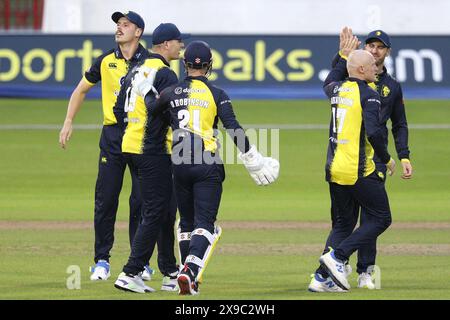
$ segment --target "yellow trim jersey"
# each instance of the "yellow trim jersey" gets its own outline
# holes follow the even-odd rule
[[[184,129],[202,138],[205,151],[215,152],[217,149],[217,142],[214,134],[214,130],[217,126],[217,105],[213,95],[205,82],[193,78],[188,87],[185,88],[179,87],[178,91],[182,91],[182,93],[177,100],[175,99],[170,102],[172,108],[182,108],[177,112],[178,125],[178,129]]]
[[[192,155],[197,151],[197,141],[201,141],[201,151],[205,151],[215,154],[219,148],[219,143],[217,139],[217,127],[219,119],[232,137],[237,147],[244,153],[249,150],[249,142],[242,128],[236,119],[232,106],[231,101],[227,94],[221,89],[209,83],[206,77],[202,76],[194,77],[188,76],[182,81],[166,89],[155,103],[149,105],[151,114],[159,114],[169,111],[171,126],[174,133],[174,148],[176,144],[186,141],[183,137],[189,137],[191,150],[190,151]]]
[[[355,183],[359,176],[365,177],[375,170],[375,165],[373,161],[373,149],[366,137],[362,123],[362,107],[360,99],[359,84],[356,82],[347,81],[336,87],[337,93],[330,98],[332,114],[331,119],[329,143],[329,158],[327,164],[327,170],[331,181],[343,185],[351,185]]]
[[[366,82],[355,78],[349,78],[344,81],[333,82],[333,70],[326,81],[324,89],[331,102],[331,117],[329,133],[329,143],[327,156],[326,173],[327,181],[343,185],[354,185],[359,178],[368,176],[375,171],[375,164],[373,160],[374,148],[387,163],[390,157],[382,140],[382,130],[379,117],[380,103],[379,94],[369,87]]]
[[[121,95],[128,96],[128,101],[135,101],[134,103],[130,103],[122,109],[116,108],[114,111],[117,119],[123,118],[125,130],[122,142],[122,152],[137,154],[165,154],[170,153],[171,145],[171,133],[169,129],[169,114],[154,116],[149,114],[144,98],[137,96],[133,97],[133,92],[131,89],[132,78],[137,71],[139,66],[137,66],[127,74],[122,88]],[[168,62],[161,56],[156,54],[152,54],[141,64],[150,68],[158,70],[155,77],[154,84],[155,89],[159,92],[172,85],[178,81],[176,74],[170,68]],[[154,101],[155,97],[151,91],[145,99],[150,101]]]
[[[113,109],[118,101],[118,96],[119,96],[123,79],[129,70],[148,57],[148,51],[140,44],[137,51],[129,61],[125,60],[119,48],[112,49],[97,58],[93,65],[85,73],[83,78],[88,84],[93,85],[100,81],[101,81],[103,116],[103,125],[113,125],[118,123],[114,113]]]
[[[397,153],[399,159],[409,159],[410,152],[408,144],[408,128],[402,89],[400,83],[388,73],[386,67],[383,67],[383,71],[377,75],[376,83],[369,83],[369,86],[380,94],[381,102],[380,120],[384,127],[383,131],[385,144],[388,145],[388,136],[387,121],[390,119],[392,123],[392,133],[394,137],[395,146]],[[347,61],[346,57],[338,53],[334,58],[332,62],[333,68],[337,66],[338,62]],[[334,79],[335,81],[342,80],[348,77],[346,63],[341,65],[341,79]],[[373,160],[377,163],[381,162],[376,153]]]

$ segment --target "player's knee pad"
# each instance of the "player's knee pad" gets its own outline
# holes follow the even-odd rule
[[[199,236],[204,238],[208,243],[206,249],[201,257],[191,254],[186,257],[185,263],[191,263],[197,265],[198,267],[197,281],[201,284],[203,273],[211,257],[217,243],[221,235],[222,231],[221,226],[216,226],[212,235],[208,230],[202,228],[198,228],[191,232],[191,240],[195,236]]]
[[[191,237],[191,232],[181,232],[180,221],[181,220],[178,220],[177,225],[177,235],[179,254],[180,266],[184,265],[186,257],[188,256],[189,252],[189,248]]]

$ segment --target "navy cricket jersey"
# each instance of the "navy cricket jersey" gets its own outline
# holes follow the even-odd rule
[[[388,136],[387,121],[391,118],[392,126],[392,131],[394,138],[396,151],[399,159],[409,159],[410,153],[408,146],[408,128],[402,90],[401,86],[397,80],[388,73],[385,67],[383,67],[383,72],[379,74],[376,82],[375,83],[377,92],[380,94],[381,102],[380,119],[384,127],[383,133],[386,146],[388,143]],[[375,158],[375,162],[379,160],[379,158]]]
[[[124,78],[128,71],[145,59],[148,55],[148,52],[140,43],[135,53],[131,59],[127,61],[123,56],[119,47],[110,50],[98,57],[88,71],[86,71],[83,78],[85,82],[93,86],[101,80],[103,116],[104,116],[103,125],[109,125],[118,124],[113,110],[117,104],[123,103],[124,99],[121,99],[120,94],[121,86]]]
[[[122,142],[122,151],[135,154],[166,154],[170,153],[171,145],[171,133],[169,130],[169,119],[168,115],[155,115],[149,114],[143,97],[137,96],[134,106],[128,106],[126,111],[123,106],[120,108],[115,108],[114,112],[119,121],[123,123],[125,130]],[[155,76],[154,84],[153,85],[158,92],[161,92],[168,87],[178,82],[178,79],[174,71],[170,69],[169,63],[159,54],[152,53],[143,61],[129,72],[126,77],[121,92],[121,96],[123,95],[125,100],[126,93],[131,94],[130,88],[133,77],[137,72],[139,66],[142,65],[158,70]],[[152,91],[146,96],[153,96]]]
[[[171,125],[173,131],[180,129],[193,134],[189,137],[202,140],[202,150],[213,153],[217,152],[219,145],[216,138],[218,121],[220,119],[225,128],[234,132],[244,132],[241,126],[235,116],[230,98],[225,91],[209,83],[206,77],[202,76],[196,77],[192,77],[188,76],[182,81],[166,89],[158,100],[148,103],[151,112],[156,114],[167,111],[170,115]],[[242,134],[244,144],[241,142],[237,135],[233,135],[234,142],[242,153],[246,153],[250,148],[247,136]]]
[[[383,138],[383,127],[380,122],[379,113],[381,103],[379,94],[374,90],[363,80],[352,78],[341,81],[343,71],[346,66],[345,60],[340,60],[330,73],[324,83],[324,90],[331,102],[331,118],[329,132],[329,141],[326,168],[326,180],[342,185],[354,185],[359,178],[368,176],[375,171],[375,164],[373,160],[374,152],[378,154],[382,162],[386,163],[391,159]]]
[[[410,153],[408,145],[408,128],[402,90],[400,83],[388,73],[386,68],[383,66],[383,72],[377,76],[377,80],[373,85],[376,90],[379,94],[381,99],[380,120],[384,127],[383,130],[384,140],[387,146],[388,142],[388,134],[387,121],[391,118],[393,138],[394,137],[396,151],[399,159],[409,159]],[[332,64],[333,67],[341,60],[347,61],[338,53],[334,58]],[[341,80],[345,79],[348,75],[346,68]],[[381,161],[377,155],[375,155],[374,159],[377,163]]]

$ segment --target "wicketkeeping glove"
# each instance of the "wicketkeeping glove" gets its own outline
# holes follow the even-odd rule
[[[150,68],[146,66],[142,66],[138,68],[138,71],[133,78],[132,83],[132,91],[137,95],[144,97],[151,91],[155,94],[156,97],[159,97],[159,93],[157,91],[153,86],[157,71],[157,69]]]
[[[264,157],[259,153],[254,145],[252,145],[249,151],[245,154],[239,153],[239,158],[243,161],[244,165],[251,176],[257,185],[268,185],[274,182],[278,178],[280,166],[278,160],[270,157]]]

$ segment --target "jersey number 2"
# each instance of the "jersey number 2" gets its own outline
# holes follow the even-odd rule
[[[188,126],[190,121],[191,115],[189,111],[185,109],[178,111],[179,126],[180,129],[184,129],[190,131]],[[200,130],[200,110],[196,109],[192,110],[192,129],[197,132],[201,131]]]

